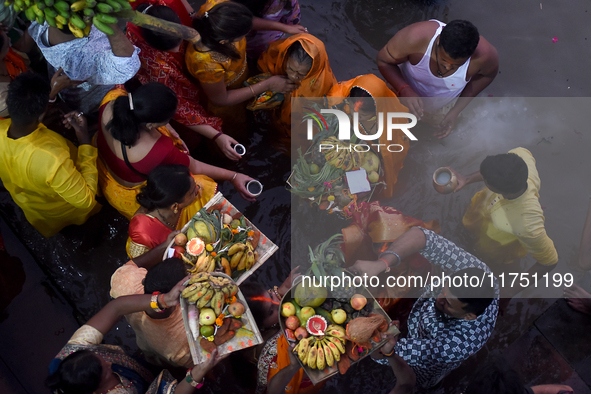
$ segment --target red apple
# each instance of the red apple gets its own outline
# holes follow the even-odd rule
[[[295,331],[294,333],[297,340],[301,340],[308,337],[309,334],[308,334],[307,330],[303,327],[298,327]]]
[[[228,312],[234,316],[234,317],[238,317],[242,315],[245,311],[245,307],[244,306],[241,302],[237,301],[228,306]]]
[[[300,328],[300,321],[298,317],[294,316],[290,316],[286,319],[285,324],[285,326],[290,329],[292,330],[296,330],[299,326]]]
[[[180,258],[180,255],[184,254],[186,249],[181,246],[176,245],[172,247],[175,251],[174,257]]]
[[[351,306],[356,310],[360,310],[364,308],[367,303],[367,299],[363,295],[357,294],[356,294],[351,297]]]

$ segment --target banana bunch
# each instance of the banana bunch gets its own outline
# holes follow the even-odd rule
[[[255,251],[249,240],[244,243],[235,243],[228,249],[227,253],[230,264],[231,270],[249,270],[254,264],[258,258],[258,252]]]
[[[310,337],[302,339],[295,347],[293,351],[296,353],[302,364],[310,368],[322,370],[326,367],[331,367],[340,360],[341,354],[345,353],[344,339],[340,339],[333,336],[326,335],[320,338],[318,337]]]
[[[75,1],[69,0],[6,0],[4,4],[8,7],[11,4],[16,12],[24,11],[26,17],[31,21],[35,21],[41,25],[45,22],[52,27],[56,27],[62,29],[67,26],[75,37],[79,38],[89,35],[92,23],[99,30],[106,34],[110,35],[114,34],[113,29],[108,25],[117,23],[117,18],[110,14],[124,10],[131,10],[132,8],[127,0],[79,0]]]
[[[181,296],[186,299],[190,304],[195,304],[197,308],[212,308],[217,316],[222,313],[226,300],[234,296],[238,291],[238,286],[232,280],[223,277],[213,276],[206,272],[200,272],[191,278],[187,287],[182,291]]]
[[[216,265],[215,260],[213,256],[206,252],[203,252],[196,260],[193,268],[187,271],[192,274],[203,272],[214,272]]]
[[[360,152],[355,151],[355,144],[346,144],[339,140],[334,136],[332,136],[320,142],[322,144],[329,144],[335,146],[334,148],[325,153],[325,158],[328,164],[346,171],[350,171],[354,169],[358,169],[362,163],[362,157]]]

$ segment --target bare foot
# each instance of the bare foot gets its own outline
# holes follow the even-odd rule
[[[579,286],[574,284],[570,287],[565,288],[564,293],[566,299],[569,306],[576,310],[585,314],[591,315],[591,295]]]

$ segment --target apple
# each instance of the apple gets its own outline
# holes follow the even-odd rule
[[[300,328],[300,321],[298,317],[296,316],[288,316],[285,322],[285,326],[290,329],[292,330],[296,330],[299,326]]]
[[[309,334],[308,334],[307,330],[303,327],[298,327],[295,331],[294,333],[297,340],[301,340],[308,337]]]
[[[188,241],[187,237],[184,233],[180,233],[176,235],[174,239],[174,243],[179,246],[185,246]]]
[[[333,319],[335,323],[340,324],[341,324],[347,319],[347,315],[345,311],[342,309],[336,309],[331,312],[332,319]]]
[[[311,307],[305,307],[301,309],[300,315],[303,320],[307,321],[308,319],[316,314],[315,310]]]
[[[359,311],[360,310],[364,308],[367,303],[367,299],[363,295],[357,294],[356,294],[351,297],[351,305],[354,309]]]
[[[177,245],[176,245],[172,247],[175,251],[175,255],[173,256],[180,258],[180,256],[184,254],[185,252],[185,248],[181,246]]]
[[[291,302],[287,302],[282,305],[281,315],[284,317],[287,317],[295,315],[296,311],[294,306]]]
[[[202,325],[211,325],[215,324],[216,316],[215,312],[210,308],[202,308],[199,317],[199,324]]]
[[[241,302],[237,301],[228,306],[228,312],[233,315],[232,316],[236,317],[243,316],[241,315],[245,312],[245,308],[244,306]]]

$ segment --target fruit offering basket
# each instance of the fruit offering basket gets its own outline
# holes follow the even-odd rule
[[[257,269],[274,253],[278,250],[277,246],[263,234],[219,192],[182,228],[181,233],[168,245],[163,257],[165,259],[173,255],[181,258],[190,266],[189,273],[220,271],[229,276],[239,285]]]
[[[280,307],[280,326],[287,340],[297,343],[294,350],[304,370],[312,382],[316,384],[338,373],[345,374],[349,367],[369,355],[387,341],[381,339],[381,333],[386,331],[395,335],[399,333],[395,326],[389,327],[391,320],[365,287],[342,287],[334,289],[330,294],[331,298],[327,298],[328,290],[324,288],[305,288],[301,275],[293,287],[283,298]],[[365,338],[357,333],[364,332],[368,333]]]
[[[291,174],[287,182],[292,193],[329,212],[341,212],[349,217],[348,208],[362,201],[370,201],[375,192],[385,185],[383,179],[384,171],[380,156],[368,145],[342,141],[337,138],[337,124],[329,121],[335,117],[330,117],[327,123],[319,122],[321,131],[315,135],[312,144],[304,154],[298,149],[299,156],[295,163]],[[356,185],[351,186],[354,177]]]
[[[187,282],[187,286],[181,294],[180,299],[181,310],[193,362],[197,365],[205,361],[216,347],[220,356],[229,353],[257,345],[264,341],[244,297],[235,282],[227,275],[220,273],[213,273],[201,272],[192,276]]]

